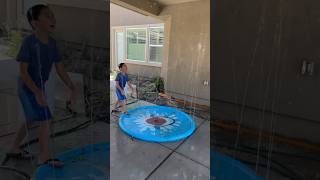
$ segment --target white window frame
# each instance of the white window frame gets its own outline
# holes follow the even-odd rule
[[[162,45],[150,45],[149,42],[151,42],[151,38],[149,30],[152,28],[156,28],[163,27],[164,29],[164,24],[159,25],[159,24],[157,25],[148,25],[148,52],[150,52],[150,46],[155,47],[160,47],[164,48],[164,44]],[[162,59],[161,63],[157,62],[150,62],[150,54],[148,54],[148,63],[151,64],[155,64],[162,65],[163,59]],[[163,57],[164,59],[164,56]]]
[[[111,37],[110,38],[114,40],[110,42],[112,43],[110,44],[111,48],[111,56],[113,60],[112,59],[113,67],[111,67],[117,69],[117,64],[119,63],[118,61],[118,57],[117,50],[118,52],[118,47],[116,47],[117,42],[115,41],[117,40],[116,33],[118,32],[122,32],[123,34],[123,42],[125,42],[125,32],[123,28],[119,27],[115,28],[112,28],[111,35]],[[125,54],[123,54],[124,58],[123,61],[124,63],[125,58]],[[123,47],[124,49],[125,52],[125,47]]]
[[[150,62],[150,58],[149,56],[150,50],[150,46],[149,42],[150,42],[149,28],[152,28],[165,27],[163,23],[161,24],[154,24],[144,25],[126,26],[122,26],[112,27],[115,28],[123,28],[125,33],[124,34],[125,38],[124,45],[125,46],[124,49],[125,50],[124,61],[126,63],[140,65],[153,66],[158,67],[162,67],[163,60],[164,60],[164,55],[162,61],[162,62]],[[147,37],[145,49],[145,61],[135,60],[128,59],[127,54],[127,29],[143,29],[141,28],[146,29]],[[155,47],[157,46],[165,48],[163,47],[166,45],[152,45]]]
[[[144,61],[131,59],[128,59],[127,44],[127,39],[128,31],[126,30],[131,29],[131,30],[138,29],[145,29],[146,35],[147,38],[148,36],[148,29],[146,27],[142,26],[134,26],[130,27],[126,26],[128,27],[124,27],[125,41],[124,43],[125,47],[125,60],[123,61],[135,62],[142,63],[146,63],[147,61],[147,57],[148,51],[147,53],[148,47],[147,49],[148,45],[148,41],[146,38],[145,52]],[[139,37],[138,39],[137,37],[137,43],[138,41]]]

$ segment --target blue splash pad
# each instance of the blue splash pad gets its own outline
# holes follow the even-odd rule
[[[124,114],[120,116],[119,125],[122,130],[130,136],[141,140],[153,142],[168,142],[177,141],[185,138],[189,136],[195,131],[196,125],[194,121],[190,116],[183,112],[174,108],[163,106],[142,106],[128,111],[128,115]]]
[[[56,157],[65,163],[63,168],[53,168],[47,165],[41,166],[37,169],[35,177],[36,177],[36,180],[58,180],[56,179],[63,180],[104,180],[109,179],[109,156],[110,148],[109,143],[102,143],[98,144],[93,144],[82,147],[65,152],[61,154]]]
[[[216,151],[211,151],[210,157],[211,161],[210,166],[211,167],[210,172],[211,179],[218,180],[263,180],[263,178],[256,175],[255,171],[254,171],[240,162],[230,157]]]

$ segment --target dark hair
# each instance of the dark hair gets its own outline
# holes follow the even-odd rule
[[[31,22],[33,21],[31,20],[38,20],[39,17],[41,13],[41,9],[42,10],[50,7],[47,6],[42,4],[37,4],[39,5],[36,5],[30,8],[27,13],[27,18],[29,23],[33,29],[34,29],[34,28]]]
[[[120,63],[118,67],[119,67],[119,69],[123,67],[124,65],[125,67],[125,63]]]

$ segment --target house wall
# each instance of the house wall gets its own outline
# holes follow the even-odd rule
[[[17,26],[17,0],[6,0],[6,3],[3,4],[6,4],[5,9],[6,7],[5,13],[6,11],[6,21],[7,25],[11,28],[16,28]]]
[[[161,68],[160,67],[148,66],[132,64],[128,64],[127,62],[128,70],[128,72],[131,74],[142,76],[149,77],[154,77],[159,76],[161,72]]]
[[[320,36],[320,15],[319,11],[320,2],[311,0],[303,1],[295,0],[289,1],[265,0],[247,0],[241,1],[227,0],[215,4],[214,14],[215,20],[213,25],[214,29],[213,60],[214,66],[213,75],[214,87],[213,85],[215,114],[215,118],[234,120],[242,120],[242,124],[259,129],[260,123],[266,131],[271,131],[271,123],[273,123],[275,132],[286,136],[305,139],[320,143],[320,127],[319,110],[320,104],[319,97],[320,87],[319,58]],[[301,63],[304,58],[315,63],[315,72],[313,76],[301,76]],[[244,104],[248,108],[243,108],[237,104]],[[279,113],[273,117],[271,112]],[[239,112],[242,108],[242,117]]]
[[[108,14],[109,12],[108,3],[100,0],[95,0],[89,3],[84,0],[73,0],[66,2],[59,0],[32,0],[16,1],[17,0],[9,1],[6,1],[11,3],[10,10],[9,8],[12,18],[7,20],[12,24],[14,23],[13,18],[17,19],[18,24],[17,22],[13,28],[32,30],[29,24],[27,21],[25,13],[32,6],[38,3],[47,3],[50,7],[54,13],[57,21],[57,26],[56,30],[54,34],[57,39],[61,39],[72,42],[81,43],[85,41],[89,45],[106,48],[108,45],[109,39],[106,32],[109,32]]]
[[[168,58],[166,67],[167,69],[167,73],[166,90],[174,96],[193,101],[197,103],[209,105],[210,93],[210,86],[205,86],[202,81],[210,80],[210,0],[202,0],[204,1],[193,2],[166,6],[161,13],[160,16],[170,16],[170,34]],[[191,95],[194,98],[190,98]]]
[[[122,7],[112,3],[110,5],[110,25],[111,27],[124,26],[141,25],[150,24],[156,24],[163,23],[163,21],[159,19],[149,16],[144,15],[133,11]],[[145,65],[141,65],[133,64],[129,62],[126,62],[128,66],[130,75],[131,74],[140,75],[148,77],[160,76],[161,72],[161,68],[159,67]],[[113,53],[112,56],[111,68],[115,67],[116,65],[115,55]],[[111,39],[115,38],[112,29],[110,35]],[[113,42],[111,42],[111,47],[113,47]]]
[[[83,43],[84,41],[91,45],[101,47],[105,47],[105,48],[109,46],[109,39],[108,35],[109,23],[106,22],[108,17],[106,11],[101,11],[97,10],[80,8],[68,7],[57,5],[51,5],[52,10],[55,14],[57,21],[57,26],[55,34],[58,39],[63,39],[67,41]]]
[[[7,10],[6,6],[7,8],[6,0],[0,0],[0,23],[5,23],[6,21],[7,14]]]

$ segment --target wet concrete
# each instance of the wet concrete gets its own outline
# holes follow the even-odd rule
[[[72,117],[65,107],[65,103],[68,93],[67,89],[60,80],[56,79],[49,86],[49,93],[53,98],[48,99],[49,103],[52,108],[54,113],[52,134],[56,134],[56,136],[51,139],[50,146],[54,154],[54,155],[89,144],[103,142],[109,142],[109,124],[98,121],[93,121],[93,119],[85,116],[84,107],[83,82],[81,75],[72,73],[70,73],[71,79],[75,82],[77,90],[77,103],[75,107],[77,112],[77,116]],[[17,66],[14,61],[1,61],[1,74],[0,83],[1,87],[0,92],[0,148],[0,162],[3,165],[25,173],[32,177],[33,177],[37,166],[37,159],[31,160],[26,160],[6,159],[6,154],[13,142],[15,133],[18,127],[24,120],[24,116],[17,96],[16,89]],[[31,142],[24,149],[29,151],[37,157],[39,153],[39,145],[37,141],[37,128],[33,128],[28,131],[28,135],[24,142]],[[16,180],[5,176],[0,171],[1,177],[7,180]],[[15,174],[13,170],[11,174]],[[53,75],[51,78],[55,78]]]
[[[28,178],[30,177],[27,177],[24,175],[17,172],[12,171],[12,169],[8,168],[0,168],[1,179],[2,178],[3,178],[7,180],[29,180]]]
[[[259,140],[257,137],[251,135],[241,134],[239,136],[239,142],[236,151],[235,149],[236,132],[232,132],[227,130],[215,127],[211,127],[213,133],[211,133],[212,144],[212,148],[232,157],[234,157],[252,169],[257,172],[257,174],[267,179],[273,180],[289,180],[293,179],[314,180],[318,180],[320,163],[320,156],[319,152],[313,151],[308,149],[304,149],[282,143],[275,142],[271,143],[268,138]],[[258,151],[258,146],[261,149]],[[260,146],[258,145],[260,140]]]
[[[51,148],[55,155],[63,152],[89,144],[92,144],[102,142],[109,142],[109,125],[105,123],[101,122],[96,122],[98,123],[93,123],[88,127],[68,134],[61,136],[53,138],[51,142]],[[37,167],[37,160],[20,160],[10,159],[2,165],[4,165],[18,170],[26,173],[32,177],[34,176],[35,171]],[[38,143],[34,143],[24,149],[27,150],[33,154],[38,156],[39,152]],[[12,142],[13,136],[5,140],[0,139],[1,147],[4,147],[8,142]],[[3,155],[5,152],[0,153]]]

